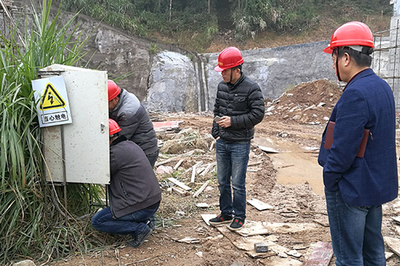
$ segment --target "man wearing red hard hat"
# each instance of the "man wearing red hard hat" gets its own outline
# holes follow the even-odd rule
[[[139,145],[145,153],[153,168],[158,158],[159,151],[158,146],[158,142],[152,122],[146,110],[135,95],[121,88],[112,80],[108,80],[108,90],[109,112],[109,117],[115,120],[121,128],[121,135],[125,135],[129,139]]]
[[[370,67],[374,45],[373,36],[368,26],[360,22],[355,21],[344,24],[333,33],[329,46],[323,51],[332,55],[333,67],[339,80],[348,83],[334,108],[322,138],[318,161],[323,168],[323,177],[333,250],[336,258],[336,265],[341,266],[386,265],[384,242],[381,232],[382,218],[382,205],[396,198],[398,193],[398,183],[395,136],[395,104],[392,90],[388,84],[374,73]]]
[[[161,191],[155,174],[149,162],[141,148],[133,142],[126,139],[125,135],[120,135],[121,129],[118,124],[113,119],[109,119],[110,159],[110,177],[109,191],[110,207],[105,208],[95,214],[92,218],[91,222],[93,227],[100,231],[113,234],[130,235],[134,238],[128,242],[127,245],[136,248],[142,245],[155,227],[154,216],[159,207],[161,199]]]
[[[221,52],[218,57],[218,64],[214,70],[221,73],[223,81],[218,84],[216,101],[214,107],[214,120],[212,130],[212,134],[216,141],[217,176],[219,185],[220,197],[220,213],[217,217],[210,219],[209,223],[214,225],[226,223],[230,223],[228,228],[232,230],[238,230],[243,226],[246,216],[246,194],[245,181],[250,148],[250,142],[254,135],[254,126],[262,121],[265,109],[263,96],[259,85],[246,76],[242,71],[242,65],[244,60],[240,51],[234,47],[228,47]]]

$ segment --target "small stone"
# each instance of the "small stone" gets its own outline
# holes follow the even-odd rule
[[[268,246],[266,244],[262,243],[254,243],[254,248],[256,253],[264,253],[268,252]]]

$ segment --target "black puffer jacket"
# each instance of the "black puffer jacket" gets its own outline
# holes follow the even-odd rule
[[[117,122],[121,129],[120,135],[123,135],[140,146],[146,155],[154,153],[158,150],[158,143],[155,130],[154,130],[152,122],[146,110],[135,95],[123,89],[122,90],[119,102],[113,110],[109,112],[109,117],[113,119]]]
[[[263,96],[259,85],[247,77],[243,73],[234,85],[223,81],[218,84],[216,101],[214,107],[214,116],[227,116],[231,117],[231,126],[227,128],[222,128],[215,122],[213,123],[212,134],[214,138],[220,137],[227,142],[247,141],[252,139],[254,136],[254,126],[263,120],[265,109]]]

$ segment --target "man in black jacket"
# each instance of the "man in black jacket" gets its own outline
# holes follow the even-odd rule
[[[126,244],[135,248],[139,247],[152,232],[154,225],[152,222],[154,215],[159,207],[161,199],[161,191],[158,181],[150,164],[143,151],[138,145],[122,136],[117,135],[121,130],[117,123],[113,120],[109,118],[110,152],[110,172],[111,176],[109,190],[110,207],[105,208],[95,214],[92,218],[91,222],[93,227],[100,231],[108,233],[125,235],[129,234],[133,236],[133,239]]]
[[[216,101],[214,107],[214,115],[215,117],[212,129],[212,134],[216,141],[217,176],[219,185],[220,197],[219,201],[221,214],[216,217],[209,220],[210,224],[216,225],[226,223],[231,223],[228,228],[232,230],[238,230],[243,226],[246,217],[245,213],[246,209],[246,194],[245,181],[250,149],[250,141],[254,136],[254,126],[263,120],[265,109],[263,96],[259,85],[244,75],[241,69],[244,61],[240,51],[234,47],[228,47],[219,54],[218,61],[215,71],[221,72],[223,80],[218,85]],[[233,199],[232,192],[231,185],[233,189]]]

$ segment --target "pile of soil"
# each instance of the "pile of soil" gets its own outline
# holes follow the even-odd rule
[[[343,89],[335,82],[327,80],[318,80],[311,82],[301,84],[282,94],[279,98],[274,100],[268,99],[265,100],[266,108],[266,113],[265,120],[269,121],[286,120],[287,122],[291,122],[305,124],[324,124],[328,119],[333,108],[337,101],[340,97]]]

